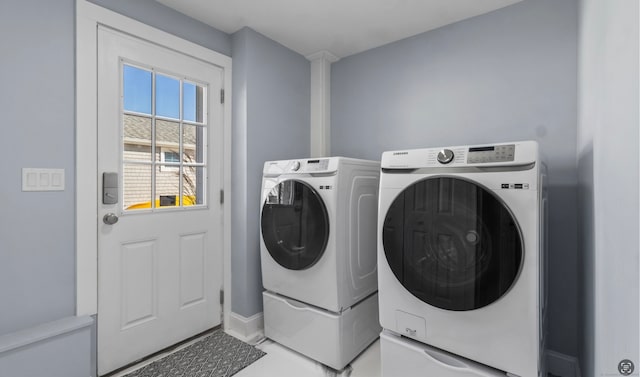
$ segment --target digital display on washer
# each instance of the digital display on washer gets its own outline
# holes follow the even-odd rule
[[[467,163],[483,163],[506,162],[514,161],[515,151],[515,146],[513,143],[508,145],[473,147],[469,148],[467,156]]]
[[[475,147],[469,148],[469,152],[477,152],[494,151],[495,149],[495,147],[491,147],[493,146],[489,147]]]
[[[426,178],[410,185],[397,196],[386,212],[382,232],[383,247],[387,262],[394,275],[406,290],[425,303],[445,310],[460,311],[475,310],[491,304],[506,294],[517,279],[523,260],[523,240],[518,226],[510,211],[505,206],[490,190],[465,179],[449,177]]]

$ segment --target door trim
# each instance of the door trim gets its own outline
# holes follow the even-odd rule
[[[231,195],[231,96],[232,59],[227,56],[193,43],[83,0],[77,0],[76,5],[76,147],[75,155],[76,165],[76,209],[76,315],[97,315],[98,234],[97,221],[99,193],[97,181],[97,134],[97,92],[97,31],[100,24],[177,51],[220,67],[225,71],[222,86],[225,92],[225,100],[223,106],[224,157],[223,187],[226,197],[222,208],[223,214],[223,283],[224,291],[223,322],[224,330],[228,329],[231,304],[231,281],[230,277],[231,265],[230,253]]]

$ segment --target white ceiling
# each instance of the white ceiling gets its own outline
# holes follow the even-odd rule
[[[376,47],[516,3],[522,0],[155,0],[161,3],[224,32],[231,34],[246,26],[305,56],[325,50],[338,57],[344,57]]]

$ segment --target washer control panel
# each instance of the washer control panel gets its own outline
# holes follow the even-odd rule
[[[478,172],[484,169],[505,168],[516,166],[523,168],[532,167],[540,162],[538,144],[534,141],[517,141],[512,142],[478,145],[454,146],[439,148],[428,148],[407,150],[389,151],[383,152],[381,162],[381,169],[411,169],[434,168],[450,169],[467,168],[471,172]]]
[[[515,144],[509,144],[507,145],[473,147],[469,148],[467,155],[467,163],[483,163],[506,162],[514,161],[515,151]]]

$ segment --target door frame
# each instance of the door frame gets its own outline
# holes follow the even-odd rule
[[[224,292],[223,319],[223,326],[226,331],[229,327],[231,308],[231,263],[230,252],[231,232],[230,228],[231,220],[231,97],[232,58],[160,30],[83,0],[77,0],[76,5],[76,123],[75,127],[76,135],[75,150],[76,170],[76,209],[76,315],[97,315],[98,303],[97,297],[98,289],[98,203],[100,195],[97,179],[98,141],[98,107],[97,98],[98,94],[97,79],[98,25],[104,25],[147,41],[172,49],[222,68],[224,72],[222,87],[225,93],[223,108],[224,155],[223,178],[224,202],[222,206],[223,216],[223,288]]]

